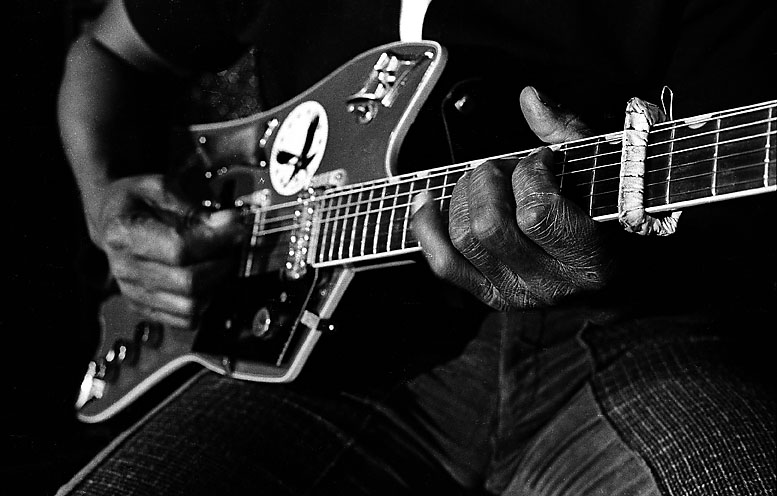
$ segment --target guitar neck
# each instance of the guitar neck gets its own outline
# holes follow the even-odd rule
[[[777,190],[776,156],[777,144],[777,100],[766,103],[659,124],[649,134],[646,163],[644,204],[648,212],[670,211],[694,205]],[[309,224],[310,242],[305,252],[306,264],[321,267],[363,261],[414,252],[421,249],[410,228],[412,198],[421,191],[429,191],[439,209],[444,212],[448,210],[453,189],[458,179],[484,161],[479,160],[344,187],[329,191],[305,204],[303,213],[297,206],[293,215],[278,216],[287,221],[291,218],[297,224],[304,218]],[[593,219],[603,221],[617,218],[622,133],[613,133],[554,146],[555,172],[561,193],[585,209]],[[531,150],[493,157],[488,160],[515,160],[528,156]],[[263,229],[269,232],[289,229],[271,221]]]

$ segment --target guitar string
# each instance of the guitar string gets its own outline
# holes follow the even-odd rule
[[[440,167],[438,171],[434,169],[420,173],[412,173],[404,176],[396,176],[393,181],[382,178],[372,181],[372,188],[369,187],[370,182],[355,186],[361,187],[362,191],[368,191],[376,188],[380,189],[393,187],[398,189],[401,185],[417,181],[430,181],[438,177],[457,173],[462,169],[472,167],[473,162]],[[618,163],[600,165],[593,168],[574,170],[557,174],[556,177],[560,179],[567,175],[576,174],[595,170],[600,171],[620,165]],[[347,195],[358,193],[359,189],[347,186],[342,189],[328,192],[323,195],[332,198],[341,195]],[[264,212],[296,207],[297,202],[289,202],[260,208]],[[714,143],[691,149],[674,151],[675,154],[698,150],[711,146],[722,146],[735,140],[724,142]],[[575,159],[578,160],[590,160],[615,153],[606,153],[604,154],[596,154],[590,157]],[[735,126],[739,128],[763,124],[763,120],[761,122]],[[761,135],[738,138],[740,141],[765,136]],[[717,133],[724,132],[730,128],[721,128]],[[659,172],[667,169],[656,169],[650,172]],[[674,164],[678,169],[685,164]],[[521,151],[516,154],[507,154],[506,156],[520,155]],[[666,157],[669,154],[661,154]],[[346,207],[352,204],[348,203]]]
[[[652,169],[649,172],[653,174],[665,171],[680,172],[685,168],[701,163],[713,160],[713,157],[688,162],[674,163],[668,167]],[[720,147],[742,141],[742,139],[738,139],[704,145],[696,148],[676,151],[671,157],[679,156],[683,153],[702,150],[713,147]],[[340,196],[350,196],[368,191],[373,191],[380,188],[364,188],[360,190],[356,189],[345,193],[335,192],[332,194],[325,194],[317,199],[323,200]],[[764,149],[757,149],[757,150],[734,153],[716,157],[718,160],[723,159],[730,159],[739,156],[754,153],[762,153]],[[601,164],[595,168],[588,169],[588,171],[604,172],[605,170],[616,168],[619,170],[620,162],[615,163]],[[453,175],[453,173],[446,174],[423,176],[419,177],[412,181],[406,181],[402,184],[407,184],[410,182],[430,182],[434,179],[448,175]],[[618,179],[617,174],[613,176],[584,183],[579,186],[584,186],[589,187],[600,183]],[[339,206],[337,208],[363,205],[372,201],[361,201],[351,202]],[[753,136],[745,139],[753,139],[777,135],[777,131],[769,133]],[[407,194],[407,192],[399,192],[395,195],[402,195]],[[396,186],[398,183],[389,183],[389,186]],[[560,178],[561,174],[557,174],[555,178]],[[653,183],[649,185],[660,184],[661,183]],[[649,160],[655,158],[651,156]],[[452,184],[446,186],[454,186]],[[325,211],[326,207],[322,210]]]
[[[684,140],[697,139],[704,136],[726,133],[738,129],[767,124],[777,121],[777,117],[775,117],[751,123],[727,127],[702,133],[695,134],[659,142],[652,142],[648,141],[647,149],[669,145],[673,145]],[[574,162],[587,161],[613,155],[621,155],[621,149],[609,152],[601,153],[591,156],[578,157],[565,161],[567,165]],[[687,148],[661,154],[651,155],[650,159],[657,158],[684,151],[692,150],[695,148]],[[752,135],[736,138],[736,140],[741,140],[752,139],[763,135]],[[589,170],[590,169],[579,169],[566,172],[566,174],[572,174]],[[620,142],[614,142],[609,146],[620,146]],[[558,150],[562,152],[567,150]]]
[[[750,127],[766,123],[769,123],[775,119],[769,119],[756,122],[723,128],[703,134],[708,134],[717,133],[719,136],[721,132],[725,132],[729,129]],[[368,209],[364,212],[357,212],[351,215],[356,218],[360,215],[367,215],[367,220],[369,220],[369,215],[376,213],[383,209],[370,210],[368,206],[372,203],[378,202],[379,205],[387,199],[385,197],[378,200],[367,200]],[[417,174],[412,174],[402,182],[425,181],[430,184],[432,179],[441,175],[439,174],[428,174],[424,177],[419,178]],[[396,187],[398,191],[399,186],[398,182],[389,182],[384,179],[376,181],[379,189],[384,189],[384,194],[386,188]],[[403,219],[396,219],[403,225],[395,225],[392,221],[391,226],[394,232],[395,231],[399,230],[404,231],[404,223],[407,216],[408,210],[406,210]],[[670,130],[690,125],[688,121],[682,121],[680,124],[673,127],[666,127],[657,131],[657,132]],[[732,115],[724,115],[714,116],[714,115],[702,121],[706,122],[729,117]],[[444,195],[440,198],[434,200],[440,202],[440,209],[444,208],[443,203],[445,199],[449,199],[451,196],[445,197]],[[276,209],[282,209],[296,206],[293,204],[282,204],[276,206]],[[456,168],[456,166],[448,166],[443,168],[446,172],[442,175],[451,174],[451,169]],[[371,226],[372,228],[380,224],[376,223],[362,226],[363,231],[367,231]],[[696,192],[707,191],[708,188],[701,189],[685,192],[686,195],[692,194]],[[722,158],[730,158],[733,156],[757,152],[758,150],[751,152],[743,152],[735,155],[731,154]],[[705,162],[711,159],[701,160],[687,164],[683,164],[677,167],[692,165],[695,163]],[[590,139],[595,140],[595,145],[601,144],[602,137],[594,137]],[[266,235],[261,230],[257,230],[252,237]],[[673,140],[668,140],[670,141],[653,143],[654,146],[660,146],[660,145],[673,142]],[[458,165],[458,169],[466,168],[472,163],[467,163]],[[453,185],[442,184],[444,185],[435,187],[435,189],[442,188],[444,193],[445,188]],[[595,155],[591,158],[571,159],[570,162],[573,160],[587,160],[598,157],[600,155]],[[679,139],[694,138],[698,138],[699,135],[690,135]],[[764,162],[760,161],[752,166],[758,166],[759,170],[764,163]],[[764,135],[759,135],[757,136],[745,137],[740,139],[753,139]],[[606,164],[601,167],[604,167],[616,166],[620,164]],[[714,143],[708,146],[719,146],[725,143]],[[405,193],[396,194],[397,197],[410,194],[405,192]],[[699,127],[702,120],[700,120],[693,123]],[[341,194],[355,193],[357,190],[352,190]],[[582,171],[570,171],[565,174],[578,173]],[[702,177],[709,174],[700,174],[695,177]],[[752,112],[758,111],[763,109],[754,109],[749,111]],[[745,168],[751,166],[743,166],[736,168],[739,169]],[[567,151],[574,147],[569,147],[564,150],[559,151]],[[608,154],[616,154],[620,152],[609,152]],[[771,160],[766,162],[767,166],[771,164]],[[335,226],[338,220],[339,219],[334,218]],[[591,146],[591,144],[586,145],[581,145],[577,147],[587,146]],[[347,219],[341,218],[344,222],[344,226]],[[360,236],[361,243],[365,240]],[[401,204],[396,209],[404,207]],[[377,232],[375,234],[379,236],[382,234]],[[647,186],[649,186],[661,183],[654,183]],[[336,210],[343,207],[341,204]],[[374,245],[378,244],[377,243],[376,239],[373,244]],[[562,177],[564,173],[557,175]],[[333,219],[327,219],[327,222],[331,221]],[[768,136],[772,133],[767,133],[766,136]],[[389,240],[388,234],[385,235]],[[267,219],[275,219],[273,218],[264,218]],[[701,149],[705,147],[697,147]],[[262,209],[266,211],[268,209]],[[515,154],[510,154],[514,156]]]
[[[390,180],[383,177],[379,180],[334,190],[323,193],[318,199],[335,198],[339,196],[349,196],[363,192],[380,189],[387,187],[395,187],[416,182],[422,182],[457,174],[463,169],[475,169],[472,163],[460,164],[459,170],[451,170],[447,167],[445,171],[436,172],[422,171],[418,173],[409,174],[401,180]],[[670,153],[660,154],[649,158],[648,160],[671,156],[678,159],[684,154],[711,148],[724,146],[743,141],[768,137],[777,132],[777,131],[765,133],[706,144],[692,148],[674,151]],[[556,178],[560,179],[575,174],[594,171],[601,172],[607,169],[620,166],[620,161],[611,163],[602,164],[590,168],[554,174]],[[655,173],[667,170],[678,171],[688,164],[673,162],[670,166],[651,170],[650,172]],[[600,157],[596,155],[586,159],[589,160]],[[755,153],[762,150],[754,150],[746,153]],[[354,205],[350,203],[345,206]]]
[[[385,187],[394,187],[420,180],[432,179],[458,173],[462,169],[474,168],[475,165],[490,159],[473,161],[441,167],[424,171],[405,174],[389,178],[381,178],[354,185],[348,185],[326,192],[323,196],[334,198],[341,195],[348,195],[373,189],[381,189]],[[706,147],[726,145],[735,141],[741,141],[770,135],[772,133],[741,137],[724,142],[713,143],[690,149],[678,150],[668,153],[658,155],[649,159],[667,156],[673,156],[702,149]],[[558,179],[575,174],[594,171],[600,171],[615,166],[619,166],[619,161],[608,164],[603,164],[587,168],[561,172],[555,175]],[[621,151],[617,151],[594,154],[590,156],[574,158],[562,163],[567,165],[573,161],[580,161],[597,160],[602,157],[620,155]],[[298,202],[294,201],[259,208],[264,212],[269,212],[295,207]],[[522,151],[491,157],[491,159],[502,158],[523,158],[524,154],[528,155],[531,151]],[[734,128],[739,128],[753,126],[777,120],[776,118],[765,121],[727,128],[722,128],[715,132],[722,133]],[[653,147],[675,142],[672,139],[668,141],[654,144]],[[660,172],[668,168],[651,170],[651,172]],[[559,152],[567,152],[569,149],[560,149]],[[593,146],[596,144],[590,144],[586,146]],[[677,139],[685,139],[685,136]],[[678,163],[677,167],[683,166]],[[560,165],[561,161],[555,164]]]
[[[377,243],[372,243],[373,248],[376,244],[380,249],[367,252],[340,257],[328,257],[324,260],[319,261],[346,261],[361,258],[367,256],[383,254],[415,247],[418,241],[413,238],[403,243],[396,242],[399,246],[388,246],[389,235],[389,231],[381,231],[375,230],[372,237],[368,236],[365,238],[358,234],[355,236],[355,240],[361,243],[363,240],[372,239],[374,242],[377,237]],[[407,212],[394,223],[392,223],[388,226],[392,235],[398,235],[407,232],[407,234],[412,236],[412,231],[404,229],[405,221],[409,219]],[[683,194],[690,195],[701,192],[706,191],[706,188],[702,189],[690,190]],[[372,224],[368,227],[376,227],[381,224]],[[322,245],[326,247],[326,239]],[[334,244],[338,244],[336,240]]]
[[[772,110],[777,107],[777,100],[760,103],[754,106],[713,113],[695,118],[679,119],[658,124],[651,130],[649,134],[657,135],[686,127],[694,126],[698,129],[705,124],[719,119],[723,120],[763,111]],[[621,142],[622,130],[600,135],[587,137],[561,144],[563,151],[569,151],[587,147],[610,143],[617,145]],[[772,121],[776,118],[771,117],[761,121],[742,124],[719,129],[722,131]],[[700,134],[692,134],[687,136],[676,138],[661,142],[649,143],[648,146],[666,144],[678,140],[693,138]],[[701,134],[713,133],[718,131],[709,131]],[[530,150],[523,152],[530,154]]]
[[[418,247],[418,241],[412,237],[412,231],[404,229],[405,221],[409,219],[407,213],[404,213],[402,217],[397,218],[396,221],[389,224],[389,230],[385,231],[374,231],[375,236],[362,237],[361,235],[354,236],[354,241],[361,242],[368,239],[377,240],[378,249],[373,251],[336,257],[332,256],[318,262],[344,262],[375,255],[389,254],[393,251],[407,250]],[[409,240],[406,236],[404,243],[398,241],[399,246],[390,246],[388,242],[390,238],[389,233],[393,237],[395,234],[397,239],[401,239],[400,235],[404,233],[411,237]],[[261,246],[255,249],[255,253],[259,254],[263,252],[268,253],[273,251],[273,247]],[[327,245],[326,240],[320,246],[325,250],[327,246],[340,246],[345,247],[343,243],[337,241],[332,238],[334,242]],[[700,192],[705,191],[706,189],[691,190],[685,193],[689,195]],[[381,224],[372,224],[368,227],[376,227]],[[318,252],[323,258],[323,250]],[[373,248],[376,243],[372,243]]]
[[[397,211],[402,210],[406,210],[413,202],[407,202],[395,206],[357,212],[349,213],[336,217],[328,217],[325,222],[347,220],[362,217],[367,218],[371,215],[380,211],[393,210]],[[765,162],[761,161],[756,163],[744,165],[731,169],[731,171],[741,171],[742,169],[758,167],[760,169]],[[709,188],[700,188],[692,190],[685,191],[677,194],[688,195],[709,190]],[[451,199],[453,195],[446,195],[444,194],[438,197],[433,197],[433,201],[440,202]],[[704,173],[682,178],[687,179],[701,178],[712,175],[708,173]],[[737,185],[756,182],[752,180],[747,181],[738,181],[726,186],[736,187]],[[617,193],[617,189],[604,193],[595,195],[602,196],[606,194],[610,195]],[[663,197],[663,195],[659,196],[647,198],[646,201],[656,200]],[[608,205],[597,208],[612,208],[617,205]],[[582,195],[581,199],[589,199],[591,195]],[[442,187],[438,187],[430,189],[442,189]],[[770,164],[777,163],[770,160]],[[369,224],[370,227],[378,224]],[[332,209],[332,211],[336,211],[340,209]],[[759,182],[764,182],[760,178]],[[657,185],[661,183],[653,183]]]
[[[431,186],[431,179],[439,176],[419,178],[416,182],[430,182],[430,187],[420,188],[415,192],[405,191],[381,195],[377,198],[354,201],[349,200],[345,203],[340,203],[336,205],[326,206],[324,202],[328,200],[333,203],[335,198],[347,196],[342,194],[330,195],[323,195],[313,200],[319,202],[322,206],[316,210],[316,213],[321,214],[355,208],[357,211],[341,216],[328,218],[327,221],[332,221],[376,212],[390,210],[395,207],[381,207],[377,209],[370,209],[359,212],[359,207],[372,205],[422,191],[434,191],[441,188],[452,188],[456,183],[452,183]],[[689,168],[695,165],[713,160],[712,157],[674,165],[674,167],[651,170],[651,174],[666,170],[670,170],[676,174],[681,173],[684,168]],[[581,184],[575,186],[590,188],[594,185],[618,180],[618,175]],[[755,151],[747,151],[718,156],[718,160],[732,159],[737,157],[754,153],[762,153],[763,149]],[[291,213],[291,215],[270,217],[264,220],[269,223],[287,222],[294,219],[295,215]],[[737,170],[743,167],[761,167],[767,164],[762,160],[753,164],[728,168],[724,171],[717,170],[717,174]],[[679,178],[675,175],[675,180],[686,180],[691,178],[717,175],[713,171]],[[612,194],[613,190],[598,191],[591,195],[585,195],[581,198],[588,198]],[[369,191],[373,192],[380,188],[351,191],[348,197]],[[645,187],[656,186],[666,184],[666,179],[657,182],[647,183]],[[619,164],[603,164],[597,170],[609,168],[616,168]],[[287,205],[296,211],[301,205],[297,203]],[[394,188],[399,186],[394,184],[386,184],[387,188]],[[777,136],[777,132],[768,134]],[[704,148],[707,148],[715,145],[708,145]]]
[[[483,159],[475,160],[463,163],[440,167],[418,172],[405,174],[392,178],[391,184],[405,183],[429,177],[435,177],[446,174],[448,170],[457,166],[470,168],[477,164],[493,159],[508,158],[524,158],[530,154],[531,150],[514,152]],[[347,185],[327,193],[332,195],[353,193],[361,189],[369,189],[374,186],[379,186],[386,182],[387,178],[381,178],[354,185]],[[615,151],[593,154],[589,156],[575,158],[576,161],[598,160],[603,157],[613,156],[622,154],[620,149]],[[593,170],[595,168],[586,168],[562,172],[556,176],[561,177]],[[683,137],[654,144],[649,143],[648,146],[660,146],[673,143],[687,138]],[[776,117],[763,122],[748,124],[742,127],[749,127],[776,121]],[[741,126],[722,128],[715,132],[723,133]],[[675,150],[676,155],[693,149]],[[568,152],[569,148],[559,148],[558,153]],[[753,139],[763,134],[740,138],[743,139]],[[715,142],[704,146],[716,146]],[[592,143],[585,146],[594,146],[598,143]],[[612,145],[618,147],[620,141]],[[719,142],[717,146],[727,143]],[[619,166],[620,159],[616,162]],[[666,153],[660,156],[667,156]]]
[[[390,206],[367,209],[362,211],[344,212],[348,205],[342,205],[337,208],[331,208],[326,212],[334,212],[343,211],[342,215],[332,216],[318,222],[325,224],[335,224],[339,222],[377,214],[381,212],[396,211],[409,208],[411,202],[394,204]],[[299,228],[294,224],[284,223],[279,227],[265,227],[256,231],[254,236],[263,236],[285,232],[289,232]],[[764,164],[763,160],[755,163],[743,165],[731,170],[740,171],[748,168],[761,170]],[[762,182],[761,177],[757,180],[744,180],[734,182],[726,186],[735,187],[742,184],[758,182]],[[679,192],[674,195],[687,195],[693,192],[709,191],[709,187]],[[712,174],[706,173],[684,177],[683,180],[689,180],[712,176]],[[593,196],[599,197],[617,194],[617,189],[597,193]],[[437,202],[450,199],[452,195],[443,195],[432,199]],[[665,197],[665,192],[660,195],[648,197],[646,201],[658,200]],[[613,208],[615,205],[592,206],[592,210]],[[385,204],[385,200],[374,200],[373,205]],[[592,195],[581,195],[580,200],[590,199]],[[403,195],[397,195],[397,198],[411,195],[410,192]],[[652,183],[645,187],[655,186],[662,183]],[[428,189],[430,190],[443,189],[443,186]],[[278,224],[276,217],[267,221],[277,221],[273,224]],[[775,164],[771,160],[768,165]],[[593,211],[588,213],[593,216]]]
[[[723,173],[728,173],[740,171],[748,168],[762,170],[764,165],[774,163],[774,161],[767,162],[760,160],[756,162],[728,168],[724,171],[717,171],[717,174],[713,173],[704,172],[672,179],[672,182],[676,182],[709,177],[718,176]],[[593,195],[584,195],[580,198],[590,198],[598,196],[611,195],[617,193],[619,189],[598,192]],[[740,180],[724,185],[726,187],[730,186],[735,187],[746,183],[755,182],[752,180]],[[667,184],[666,180],[650,183],[645,184],[645,189],[656,186],[663,186]],[[647,201],[658,199],[666,195],[651,197],[644,199]],[[703,163],[710,159],[697,161],[696,163]],[[744,155],[750,153],[744,152],[738,155]],[[759,180],[763,183],[763,174]],[[619,180],[615,176],[612,180]],[[730,155],[723,158],[730,158]]]
[[[364,218],[369,222],[369,216],[380,212],[405,210],[404,216],[397,221],[401,222],[406,218],[412,202],[394,204],[391,206],[357,212],[346,213],[342,215],[329,217],[318,222],[322,224],[336,224],[341,221],[345,222],[351,219]],[[266,236],[288,232],[299,228],[294,225],[284,224],[280,227],[259,229],[255,234],[259,236]],[[747,168],[762,168],[765,162],[760,161],[756,163],[740,166],[731,170],[741,170]],[[679,195],[687,195],[710,190],[706,187],[675,193]],[[444,194],[439,197],[434,197],[432,201],[439,202],[447,201],[453,196]],[[734,187],[738,185],[756,182],[753,180],[747,181],[738,181],[728,185]],[[713,174],[707,173],[688,177],[682,179],[690,179],[709,176]],[[618,190],[611,190],[606,193],[598,193],[594,196],[614,195]],[[615,205],[594,206],[594,209],[613,209]],[[665,197],[663,195],[646,198],[647,202]],[[348,207],[344,206],[329,209],[328,212],[337,211]],[[376,222],[367,224],[367,228],[381,225]],[[402,195],[397,195],[396,199],[402,196],[409,196],[413,193],[406,193]],[[590,195],[583,195],[580,200],[590,198]],[[443,189],[448,187],[439,186],[431,189]],[[767,163],[771,165],[777,162],[771,160]],[[383,202],[385,200],[373,200],[377,203]],[[365,229],[365,224],[361,224],[361,228]],[[759,178],[759,182],[763,181]],[[661,183],[653,183],[656,185]]]

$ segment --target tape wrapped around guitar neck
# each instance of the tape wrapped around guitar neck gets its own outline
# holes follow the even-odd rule
[[[652,126],[666,120],[665,113],[656,105],[637,98],[632,98],[627,104],[622,141],[622,150],[618,199],[618,219],[627,231],[643,235],[656,235],[665,236],[675,232],[681,211],[676,211],[658,218],[646,213],[644,205],[645,178],[645,164],[647,153],[648,134]]]

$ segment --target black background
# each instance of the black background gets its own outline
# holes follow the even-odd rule
[[[4,117],[2,174],[4,226],[2,231],[3,267],[0,325],[2,364],[2,452],[0,493],[16,495],[51,494],[108,442],[119,426],[113,425],[87,426],[76,421],[72,407],[83,368],[91,354],[89,344],[95,336],[80,315],[85,307],[75,263],[85,232],[76,189],[59,141],[56,120],[56,98],[67,47],[84,22],[99,12],[101,2],[94,0],[14,0],[10,5],[12,12],[4,17],[10,26],[3,51],[4,74],[3,89]]]
[[[2,420],[3,432],[2,493],[7,494],[51,494],[110,437],[107,426],[90,427],[75,422],[71,404],[80,382],[81,370],[91,351],[88,346],[93,330],[85,328],[81,319],[82,299],[75,262],[84,231],[76,189],[60,144],[56,122],[56,97],[67,47],[82,23],[97,11],[99,3],[83,1],[15,0],[5,20],[11,28],[4,49],[4,107],[11,110],[5,113],[3,176],[5,226],[2,237],[3,253],[3,309],[0,313],[0,331],[3,338]]]

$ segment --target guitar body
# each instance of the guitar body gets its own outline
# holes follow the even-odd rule
[[[193,362],[238,379],[266,382],[289,382],[297,376],[356,271],[352,265],[314,267],[306,261],[313,220],[306,205],[319,193],[338,186],[376,180],[394,175],[401,142],[441,73],[446,57],[441,45],[431,42],[388,44],[378,47],[353,59],[313,87],[283,105],[249,117],[222,123],[191,126],[184,134],[184,157],[180,180],[184,189],[207,184],[208,196],[202,200],[206,208],[240,208],[253,235],[244,250],[239,278],[219,293],[197,329],[176,328],[149,321],[134,313],[125,298],[118,294],[106,300],[100,309],[101,334],[98,349],[86,372],[76,406],[80,421],[98,422],[112,417],[183,365]],[[274,220],[291,217],[294,221],[290,228],[274,229]]]
[[[480,89],[479,106],[466,103],[479,89],[466,81],[449,92],[443,102],[456,110],[445,123],[453,159],[467,162],[396,175],[400,146],[442,72],[446,56],[439,43],[391,43],[363,53],[296,98],[280,106],[246,118],[216,124],[191,126],[183,133],[176,177],[178,184],[210,209],[237,208],[251,234],[244,246],[235,280],[219,291],[197,329],[171,328],[135,315],[122,295],[114,296],[102,304],[100,345],[86,372],[76,406],[80,420],[93,423],[110,418],[185,364],[194,363],[237,379],[266,382],[289,382],[296,378],[320,336],[332,326],[329,320],[357,270],[407,262],[406,255],[421,250],[410,226],[412,197],[426,190],[443,213],[447,211],[456,181],[483,161],[477,153],[502,153],[490,159],[515,162],[531,154],[531,149],[504,154],[500,142],[511,143],[525,127],[517,125],[502,93]],[[777,100],[662,123],[651,127],[641,152],[646,156],[630,194],[643,188],[644,214],[664,215],[697,205],[777,191]],[[629,134],[618,132],[553,145],[553,166],[560,192],[599,222],[620,218],[622,157]],[[485,125],[496,112],[502,135],[492,135]],[[481,142],[482,148],[471,151],[458,148],[459,142]]]

